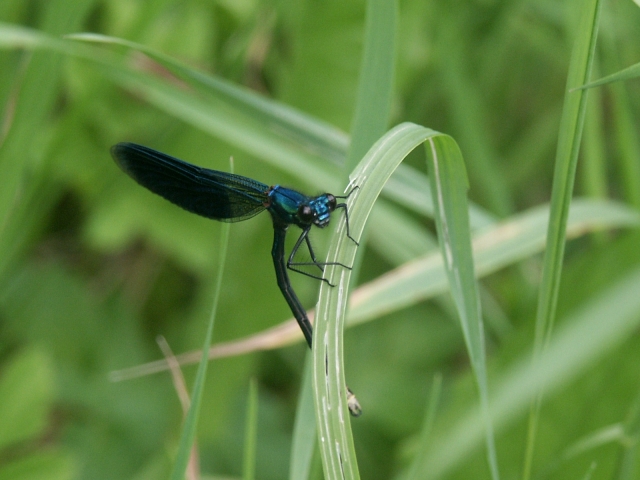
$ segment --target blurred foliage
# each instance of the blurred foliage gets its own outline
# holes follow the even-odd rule
[[[123,87],[86,61],[45,50],[0,49],[0,179],[0,478],[165,479],[171,465],[180,432],[181,410],[168,373],[120,383],[109,382],[108,372],[162,357],[154,339],[162,334],[176,353],[200,348],[209,312],[217,263],[216,241],[219,224],[185,213],[137,186],[112,163],[108,147],[120,141],[136,141],[206,167],[225,170],[232,155],[238,172],[270,184],[281,183],[312,193],[329,190],[305,170],[275,165],[148,102],[143,92]],[[548,202],[568,63],[581,1],[473,2],[403,0],[399,4],[395,89],[389,126],[408,120],[447,133],[459,142],[467,165],[471,200],[498,218],[510,219],[518,212]],[[58,35],[90,31],[132,40],[295,108],[348,132],[351,127],[362,52],[365,3],[237,0],[74,1],[12,0],[0,2],[0,21]],[[447,294],[347,330],[345,335],[347,376],[366,413],[353,424],[360,471],[366,479],[403,478],[417,449],[435,374],[443,377],[434,435],[478,403],[464,342]],[[596,462],[591,478],[638,478],[639,337],[637,328],[630,337],[544,401],[533,469],[538,478],[582,478]],[[288,348],[213,361],[209,370],[197,441],[201,471],[211,478],[238,478],[242,470],[246,401],[250,377],[258,378],[256,479],[281,479],[287,476],[292,431],[306,349],[301,342]],[[576,185],[576,195],[613,199],[640,208],[638,139],[639,83],[631,81],[592,91]],[[224,285],[214,334],[215,342],[241,338],[291,317],[276,285],[270,257],[271,223],[266,214],[232,226]],[[541,260],[539,255],[493,274],[482,281],[490,377],[497,377],[531,349]],[[568,243],[559,302],[559,320],[599,296],[640,265],[639,233],[622,229],[587,235]],[[640,60],[640,9],[631,1],[605,1],[596,61],[596,76],[612,73]],[[521,474],[527,422],[524,415],[497,434],[498,459],[504,479]],[[401,253],[387,254],[383,240],[386,225],[378,226],[365,250],[358,283],[370,281],[408,259]],[[489,478],[482,447],[448,473],[447,478]],[[580,441],[614,425],[625,432],[574,455],[566,454]],[[317,295],[317,281],[294,277],[296,292],[310,309]],[[138,55],[112,46],[132,63],[167,77],[166,71]],[[420,226],[412,231],[424,236],[433,225],[394,205],[399,217]],[[318,251],[326,252],[326,232],[314,232]],[[424,159],[416,152],[406,162],[424,172]],[[190,386],[196,369],[184,369]]]

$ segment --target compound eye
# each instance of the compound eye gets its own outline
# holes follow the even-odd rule
[[[310,223],[313,221],[314,217],[313,211],[311,207],[308,205],[301,205],[298,210],[298,216],[301,221],[305,223]]]
[[[334,195],[326,193],[326,198],[328,203],[328,207],[330,211],[334,211],[336,207],[337,203],[336,197]]]

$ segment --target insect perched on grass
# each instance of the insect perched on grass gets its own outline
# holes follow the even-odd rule
[[[271,214],[274,230],[274,239],[271,253],[275,269],[277,283],[301,329],[309,346],[312,346],[312,326],[306,313],[292,287],[288,276],[287,269],[321,280],[333,286],[322,274],[325,265],[337,265],[350,269],[344,264],[318,262],[309,238],[309,232],[313,226],[323,228],[329,224],[331,213],[337,209],[344,209],[348,237],[357,245],[356,240],[350,235],[347,203],[338,203],[338,199],[346,199],[355,189],[345,196],[337,196],[326,193],[311,198],[297,191],[277,185],[271,187],[255,180],[238,175],[199,167],[147,147],[131,143],[120,143],[111,147],[111,154],[121,169],[141,185],[184,209],[202,216],[224,222],[235,222],[248,219],[265,210]],[[292,224],[300,227],[302,231],[285,263],[285,248],[286,231]],[[347,388],[348,407],[352,415],[359,416],[362,410],[351,390]],[[304,242],[311,256],[311,262],[295,262],[294,257]],[[301,270],[301,266],[315,266],[322,272],[318,275]]]

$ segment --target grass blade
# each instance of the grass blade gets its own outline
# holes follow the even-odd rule
[[[397,2],[393,0],[368,0],[367,5],[365,36],[365,47],[362,67],[360,71],[355,113],[351,131],[352,139],[348,154],[346,167],[348,171],[352,170],[378,138],[385,132],[389,119],[395,67],[395,46],[397,15]]]
[[[295,420],[290,461],[289,480],[301,480],[310,478],[317,439],[312,384],[311,355],[306,356],[303,379],[301,386],[301,393],[297,408]]]
[[[310,152],[328,159],[339,165],[343,163],[349,140],[348,135],[331,125],[291,107],[258,94],[251,90],[234,84],[221,78],[203,73],[161,52],[142,44],[119,38],[89,33],[83,33],[65,36],[70,39],[103,44],[124,46],[132,50],[142,52],[168,69],[178,77],[201,92],[223,102],[237,113],[260,123],[267,131],[295,142]]]
[[[420,435],[419,445],[418,449],[424,452],[428,451],[433,426],[436,416],[442,393],[442,374],[437,374],[434,378],[429,395],[429,401]],[[423,478],[421,473],[422,468],[421,464],[423,457],[422,455],[416,455],[407,475],[406,480],[418,480]]]
[[[353,326],[367,322],[447,292],[449,287],[442,257],[439,253],[432,253],[409,262],[359,287],[351,295],[346,325]],[[508,220],[480,231],[473,237],[473,252],[475,263],[475,274],[481,278],[544,251],[549,212],[547,206],[540,206],[512,217]],[[567,227],[567,238],[577,238],[593,232],[624,227],[632,228],[640,226],[640,213],[615,202],[578,199],[572,203]],[[215,345],[209,351],[209,359],[246,354],[255,351],[279,348],[302,340],[302,336],[296,321],[292,319],[277,326],[246,338]],[[119,381],[167,370],[167,360],[158,360],[111,373],[112,380]],[[181,354],[176,357],[181,365],[198,363],[202,354],[199,350]],[[311,319],[314,312],[309,311]]]
[[[606,76],[598,80],[591,82],[586,83],[580,86],[575,89],[582,89],[584,90],[613,83],[615,82],[624,81],[636,78],[640,76],[640,63],[637,63],[626,68],[620,71]]]
[[[548,396],[570,383],[622,343],[628,340],[632,332],[640,326],[640,295],[640,268],[634,271],[594,298],[564,320],[546,349],[531,363],[531,352],[526,352],[513,362],[508,370],[493,382],[495,386],[491,401],[491,415],[496,433],[512,425],[515,419],[525,413],[531,402],[543,387]],[[436,437],[424,463],[423,476],[430,478],[441,478],[457,466],[481,444],[484,434],[484,420],[476,408],[472,408],[452,425],[446,425],[446,433]]]
[[[437,222],[441,247],[451,267],[454,261],[459,273],[449,275],[450,286],[454,295],[482,398],[481,403],[487,408],[483,337],[479,314],[479,302],[474,278],[466,197],[466,178],[459,151],[453,140],[434,131],[412,124],[404,123],[391,130],[371,148],[352,176],[352,183],[360,188],[349,198],[350,234],[357,239],[361,237],[365,222],[386,182],[400,162],[418,145],[427,141],[427,155],[434,154],[431,160],[437,168],[432,168],[436,179],[432,181],[432,190],[440,219]],[[314,384],[316,395],[317,422],[321,439],[320,446],[326,478],[359,478],[346,406],[346,395],[342,354],[342,332],[347,304],[346,286],[349,282],[351,272],[343,268],[327,268],[327,276],[337,287],[321,286],[315,325],[314,360]],[[346,223],[342,222],[336,230],[336,237],[328,256],[328,261],[352,266],[357,248],[346,234]],[[486,425],[490,452],[494,452],[490,425]],[[490,453],[491,462],[495,463],[495,453]],[[445,169],[442,162],[450,162]]]
[[[576,40],[567,79],[565,99],[559,135],[551,201],[551,208],[540,290],[538,300],[534,354],[534,358],[544,349],[552,331],[555,317],[564,253],[567,220],[570,207],[587,102],[587,92],[581,89],[571,92],[572,87],[587,84],[593,62],[601,4],[599,0],[588,0],[585,4],[582,19],[578,27],[579,36]],[[539,411],[542,399],[542,390],[531,406],[523,470],[523,480],[529,480],[531,473]]]
[[[440,246],[451,292],[460,320],[465,341],[480,393],[481,409],[485,417],[486,439],[489,466],[494,480],[499,479],[499,474],[492,426],[489,415],[488,387],[486,367],[484,328],[480,311],[480,301],[475,277],[466,193],[468,187],[466,173],[461,153],[453,138],[446,136],[429,139],[427,146],[427,155],[433,200],[437,208],[436,222]]]
[[[201,407],[207,368],[208,364],[208,357],[202,354],[193,388],[191,405],[185,419],[185,423],[182,431],[177,454],[171,476],[171,480],[182,480],[184,476],[189,460],[196,433],[199,413]],[[221,288],[229,236],[229,224],[224,224],[221,231],[220,248],[220,256],[219,267],[214,294],[213,302],[202,352],[207,352],[211,345],[215,320]]]
[[[442,257],[439,253],[431,253],[407,263],[361,286],[351,294],[348,321],[350,326],[369,321],[449,291],[449,286]],[[549,214],[547,206],[540,206],[512,217],[508,220],[480,231],[473,237],[473,253],[475,264],[475,274],[479,277],[487,276],[505,267],[544,251]],[[640,214],[626,206],[607,201],[582,200],[574,201],[571,207],[567,228],[567,237],[576,238],[601,229],[609,229],[625,227],[632,228],[640,226]]]
[[[249,392],[247,406],[244,445],[243,470],[243,480],[255,480],[256,462],[257,436],[258,412],[258,389],[256,379],[252,378],[249,385]]]

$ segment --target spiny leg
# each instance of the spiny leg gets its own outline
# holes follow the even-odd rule
[[[323,265],[319,262],[318,262],[314,251],[309,238],[308,234],[304,236],[304,238],[306,243],[313,263],[314,264],[323,272],[324,272],[324,270]]]
[[[327,279],[322,276],[312,274],[295,267],[308,266],[316,266],[324,271],[323,267],[329,265],[336,265],[350,270],[352,268],[339,262],[318,262],[308,237],[311,225],[303,230],[300,236],[296,242],[287,261],[287,268],[295,272],[300,273],[311,278],[317,279],[325,282],[332,287],[336,286]],[[307,245],[313,262],[295,262],[294,259],[304,239]]]
[[[348,207],[346,203],[340,203],[335,206],[336,211],[339,208],[343,208],[345,212],[345,216],[347,233],[347,237],[353,241],[359,247],[359,243],[351,236],[350,232],[350,228],[348,211]],[[333,196],[336,198],[344,199],[348,199],[353,192],[360,188],[358,186],[354,186],[349,193],[345,196]]]

